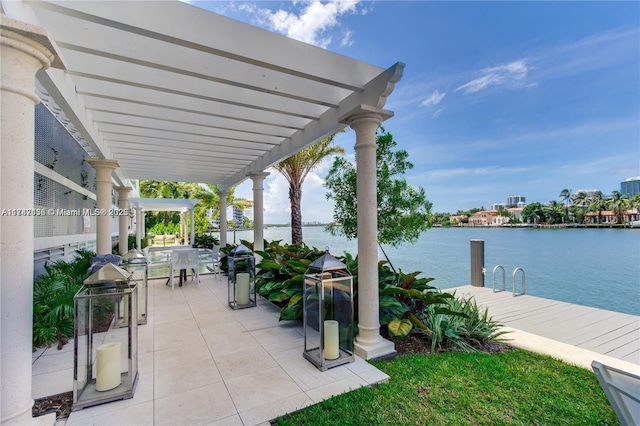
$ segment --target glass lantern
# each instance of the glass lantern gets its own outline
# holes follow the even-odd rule
[[[135,283],[130,280],[130,273],[111,263],[106,263],[84,281],[83,286],[74,297],[74,362],[73,411],[111,401],[133,398],[138,378],[137,325],[133,319],[138,317],[137,308],[137,289]],[[126,301],[126,323],[121,329],[117,325],[117,306],[122,300]]]
[[[304,277],[303,300],[304,357],[322,371],[341,365],[355,361],[354,354],[353,323],[354,310],[353,305],[353,277],[349,272],[346,265],[331,255],[328,251],[310,265]]]
[[[234,310],[253,307],[257,306],[256,305],[255,270],[255,258],[250,249],[241,244],[233,249],[228,256],[228,304]]]
[[[137,294],[138,325],[143,325],[147,323],[148,295],[148,261],[142,253],[136,249],[132,249],[122,257],[122,267],[131,274],[131,279],[136,282]],[[126,322],[124,317],[127,311],[124,300],[117,305],[119,309],[118,316],[118,324],[124,326]]]

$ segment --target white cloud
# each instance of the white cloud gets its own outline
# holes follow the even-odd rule
[[[520,167],[499,167],[491,166],[489,167],[465,168],[457,168],[436,170],[427,173],[427,178],[450,178],[456,176],[476,176],[499,175],[503,176],[512,173],[522,173],[530,170],[530,168]]]
[[[456,91],[463,90],[465,94],[478,92],[492,86],[501,85],[508,85],[518,87],[523,87],[522,81],[527,75],[530,69],[525,59],[505,64],[480,70],[481,76],[457,88]]]
[[[440,93],[438,90],[434,90],[429,97],[421,102],[420,106],[426,107],[438,105],[444,98],[446,93]]]
[[[280,9],[275,11],[267,10],[262,10],[262,14],[269,28],[289,37],[324,48],[327,48],[333,39],[329,31],[340,26],[339,18],[344,15],[357,13],[358,1],[332,1],[324,3],[317,0],[309,1],[299,12]],[[341,37],[342,46],[351,44],[352,31],[346,28]]]

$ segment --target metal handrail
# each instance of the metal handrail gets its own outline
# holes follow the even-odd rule
[[[493,280],[493,291],[494,293],[507,290],[506,289],[506,275],[505,268],[500,265],[498,265],[493,268],[492,276]],[[498,268],[502,270],[502,289],[500,290],[496,290],[495,285],[495,278],[496,272]]]
[[[524,295],[526,292],[526,283],[525,272],[522,268],[518,267],[513,271],[512,280],[512,285],[513,297],[519,296],[520,295]],[[516,276],[518,271],[522,271],[522,292],[520,293],[516,293]]]

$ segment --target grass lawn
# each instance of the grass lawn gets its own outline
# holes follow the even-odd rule
[[[549,357],[522,350],[512,350],[493,354],[447,352],[434,355],[406,355],[387,361],[381,361],[372,363],[391,377],[388,382],[371,388],[362,388],[333,398],[278,419],[277,425],[495,425],[615,425],[619,423],[592,371],[569,365]]]

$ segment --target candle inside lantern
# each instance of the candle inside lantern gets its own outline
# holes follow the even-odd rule
[[[250,279],[250,275],[247,273],[237,273],[236,276],[236,301],[238,305],[244,305],[249,304],[250,300],[250,287],[249,283]]]
[[[141,281],[136,287],[137,294],[138,312],[138,321],[141,322],[143,321],[145,313],[144,311],[146,298],[144,285]]]
[[[121,354],[121,344],[118,342],[108,342],[96,348],[96,391],[106,391],[115,388],[121,384],[120,362]]]
[[[339,356],[339,325],[338,321],[334,320],[324,320],[324,358],[329,360],[333,359],[337,359]]]

